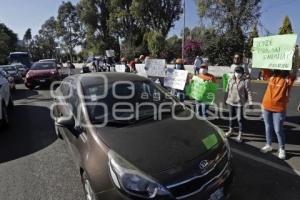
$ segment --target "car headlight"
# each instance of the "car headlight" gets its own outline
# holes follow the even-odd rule
[[[137,169],[135,167],[113,151],[108,151],[110,173],[113,181],[116,186],[120,189],[122,189],[129,194],[135,196],[143,198],[153,198],[159,195],[163,196],[164,195],[169,195],[169,192],[161,185]]]

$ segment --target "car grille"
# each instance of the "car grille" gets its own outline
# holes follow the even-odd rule
[[[177,199],[183,199],[193,195],[199,192],[215,178],[220,176],[224,171],[227,167],[228,163],[228,159],[227,152],[226,152],[219,161],[216,165],[207,172],[205,174],[194,177],[189,180],[184,181],[180,183],[174,184],[170,186],[166,186],[172,194]]]

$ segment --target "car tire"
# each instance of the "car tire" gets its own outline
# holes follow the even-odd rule
[[[0,121],[0,127],[7,127],[9,122],[7,107],[6,108],[4,101],[2,104],[2,119]]]
[[[85,197],[86,200],[96,200],[96,196],[91,186],[90,182],[86,173],[84,171],[81,175],[81,179],[83,186]]]

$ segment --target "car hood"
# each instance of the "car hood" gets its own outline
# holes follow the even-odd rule
[[[156,174],[163,171],[181,166],[188,162],[198,158],[211,150],[213,146],[217,146],[224,141],[223,140],[214,127],[204,120],[200,120],[194,117],[193,119],[181,121],[182,120],[176,120],[171,117],[160,121],[153,121],[143,122],[130,126],[119,128],[109,128],[109,127],[98,129],[99,137],[113,150],[139,169],[149,174]]]

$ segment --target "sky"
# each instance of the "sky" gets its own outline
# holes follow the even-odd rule
[[[0,23],[4,23],[11,29],[18,34],[20,40],[22,39],[25,32],[28,28],[32,28],[32,34],[35,35],[46,20],[52,16],[56,16],[59,5],[62,3],[62,0],[0,0],[1,5],[0,10]],[[298,43],[300,40],[300,21],[299,23],[300,15],[300,0],[263,0],[262,7],[262,15],[260,20],[264,27],[259,27],[260,34],[265,35],[267,30],[272,34],[276,34],[283,21],[284,15],[289,15],[294,31],[299,34],[298,39]],[[191,28],[200,24],[200,19],[197,13],[197,9],[194,0],[186,0],[186,26]],[[169,36],[180,33],[183,27],[183,19],[181,18],[170,31]],[[71,0],[72,3],[76,4],[80,0]]]

